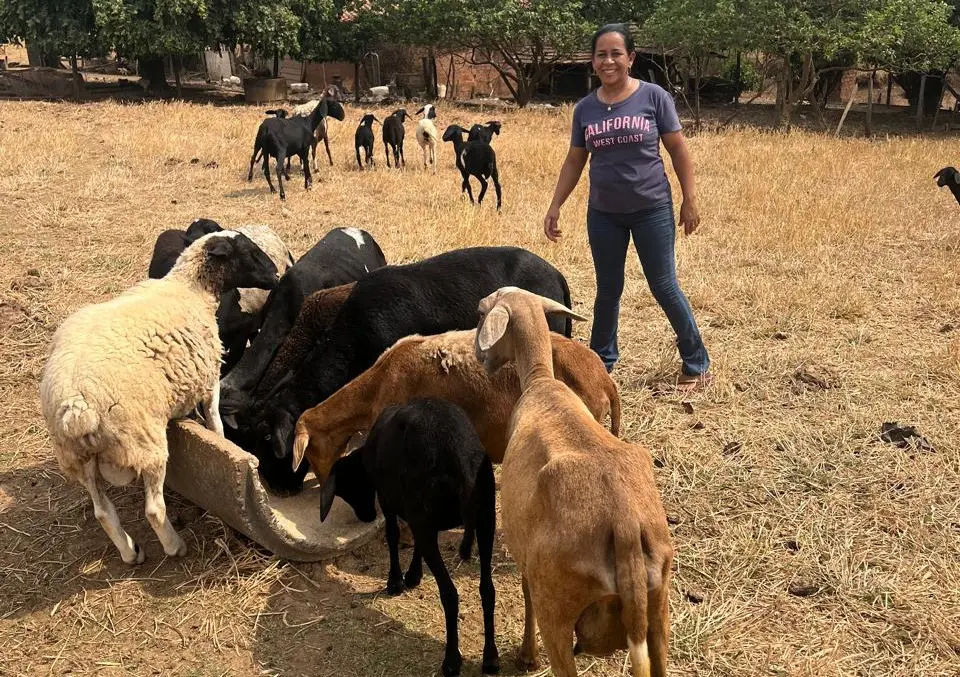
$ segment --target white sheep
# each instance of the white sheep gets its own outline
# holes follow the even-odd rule
[[[423,118],[418,122],[415,132],[417,142],[423,151],[424,166],[425,170],[429,164],[432,164],[434,173],[436,172],[436,152],[440,138],[439,133],[433,121],[436,117],[436,110],[434,106],[430,104],[426,104],[416,112],[418,114],[423,113]]]
[[[668,595],[673,546],[648,450],[618,439],[597,422],[582,401],[566,384],[555,378],[546,313],[584,319],[560,303],[514,287],[504,287],[483,299],[478,308],[481,318],[476,338],[476,355],[489,373],[514,361],[522,393],[511,416],[501,478],[502,527],[508,548],[520,571],[525,604],[524,634],[517,662],[523,668],[535,667],[537,652],[536,628],[537,622],[555,677],[576,677],[575,651],[603,656],[617,649],[629,649],[633,677],[665,677],[669,624]],[[576,635],[577,647],[571,647],[571,635]]]
[[[85,487],[91,496],[95,515],[127,564],[143,563],[144,552],[123,529],[113,504],[100,488],[98,474],[113,485],[125,485],[141,474],[144,481],[146,516],[168,555],[184,555],[187,547],[167,519],[163,491],[168,454],[166,432],[169,420],[185,417],[201,404],[207,427],[223,435],[218,409],[221,347],[215,314],[221,292],[239,287],[271,288],[277,284],[276,266],[249,237],[231,230],[206,235],[187,247],[165,278],[145,280],[110,300],[82,308],[64,320],[54,335],[40,383],[41,406],[58,461],[65,474]]]

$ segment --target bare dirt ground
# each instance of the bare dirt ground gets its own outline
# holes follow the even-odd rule
[[[651,448],[677,551],[672,594],[671,675],[913,675],[955,677],[960,666],[960,206],[930,178],[941,167],[959,161],[955,137],[845,139],[739,129],[692,138],[703,216],[702,232],[677,241],[678,270],[715,363],[716,386],[688,401],[659,389],[679,368],[671,333],[630,253],[620,332],[623,360],[615,373],[625,405],[624,437]],[[285,205],[268,192],[261,174],[245,179],[260,108],[168,103],[127,105],[2,102],[0,106],[0,402],[0,675],[340,675],[344,677],[439,674],[444,622],[431,575],[418,590],[393,598],[383,593],[387,559],[382,540],[332,562],[298,566],[277,560],[203,511],[170,495],[167,504],[191,550],[184,560],[167,559],[145,520],[140,489],[113,490],[123,523],[148,552],[144,566],[126,568],[94,518],[87,496],[58,473],[39,411],[37,386],[49,337],[63,318],[84,304],[107,298],[144,277],[157,233],[204,215],[226,226],[267,222],[281,233],[298,256],[335,224],[370,229],[394,264],[477,244],[518,244],[545,256],[569,277],[577,309],[589,316],[595,287],[584,225],[585,181],[563,210],[563,243],[549,244],[540,226],[567,143],[569,112],[503,112],[503,134],[495,139],[504,190],[504,213],[462,200],[449,144],[440,149],[438,173],[424,172],[409,122],[405,172],[387,171],[378,142],[376,171],[356,172],[351,139],[362,110],[349,107],[346,123],[332,123],[334,167],[323,166],[313,192],[305,192],[296,162]],[[460,596],[464,675],[478,675],[482,636],[476,562],[458,564],[453,533],[443,542]],[[498,644],[509,675],[523,622],[517,569],[499,543],[496,558]],[[913,424],[933,448],[885,443],[879,437],[883,422]],[[624,675],[625,653],[606,659],[578,658],[582,675]],[[440,106],[439,126],[487,120],[490,113]],[[575,333],[586,338],[590,326],[578,322]]]

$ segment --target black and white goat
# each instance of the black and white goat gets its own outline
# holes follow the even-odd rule
[[[462,177],[461,192],[466,191],[472,204],[474,200],[469,178],[475,176],[481,183],[481,190],[478,196],[477,203],[481,204],[488,187],[488,179],[492,179],[497,197],[497,211],[501,208],[502,196],[495,153],[489,141],[494,133],[499,133],[499,122],[496,129],[475,124],[469,132],[468,140],[464,143],[463,136],[468,131],[459,125],[449,125],[443,135],[443,141],[453,142],[456,158],[456,163]]]
[[[269,162],[270,157],[275,157],[280,199],[285,200],[283,178],[286,174],[284,163],[287,157],[298,156],[304,169],[305,189],[309,190],[312,185],[312,177],[309,167],[309,153],[315,142],[315,131],[323,117],[331,117],[343,121],[345,114],[342,105],[332,97],[326,96],[318,103],[309,117],[274,117],[263,120],[258,129],[248,174],[248,181],[252,181],[254,164],[259,154],[262,153],[263,171],[271,192],[277,192],[270,177]]]
[[[361,161],[360,152],[362,147],[365,156],[364,160],[365,164],[371,167],[375,166],[374,153],[374,134],[372,128],[373,122],[380,122],[373,113],[367,113],[362,117],[355,133],[355,147],[356,157],[359,169],[363,171],[364,165]]]
[[[405,133],[404,126],[405,119],[410,116],[405,109],[398,109],[384,120],[382,124],[382,135],[385,151],[387,166],[390,167],[391,148],[394,159],[394,166],[398,169],[401,165],[405,166],[405,159],[403,155],[403,145]]]
[[[376,517],[377,500],[384,515],[390,562],[387,589],[392,595],[417,586],[421,581],[423,560],[434,575],[446,621],[446,644],[442,670],[443,676],[459,675],[462,662],[458,634],[459,594],[445,566],[438,542],[438,532],[461,526],[476,533],[480,564],[480,592],[484,626],[482,674],[498,674],[499,660],[494,631],[495,590],[491,568],[496,516],[493,466],[468,416],[461,407],[441,399],[415,399],[408,404],[388,407],[380,414],[363,446],[336,463],[323,487],[321,499],[321,520],[325,519],[336,495],[347,501],[361,521],[372,522]],[[414,537],[413,557],[405,576],[401,572],[398,549],[399,535],[398,516],[408,524]]]
[[[434,122],[437,116],[435,107],[431,104],[425,104],[422,108],[418,109],[417,114],[423,114],[423,118],[418,123],[415,130],[416,141],[423,151],[424,169],[429,165],[433,165],[433,171],[436,172],[436,158],[437,146],[439,142],[439,135]]]

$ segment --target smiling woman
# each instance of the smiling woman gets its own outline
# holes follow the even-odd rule
[[[623,291],[626,250],[632,235],[650,289],[675,331],[682,364],[677,386],[688,389],[709,383],[709,358],[688,302],[677,282],[674,262],[675,225],[671,191],[660,153],[660,141],[671,155],[684,196],[679,219],[687,235],[694,233],[699,223],[693,168],[672,98],[659,85],[634,79],[629,75],[635,56],[634,39],[624,24],[609,24],[599,29],[592,38],[592,65],[602,83],[600,88],[583,98],[574,109],[570,147],[559,177],[552,203],[544,220],[544,233],[555,242],[560,236],[559,209],[577,184],[588,157],[592,153],[587,227],[597,282],[591,345],[611,372],[619,357],[617,335],[620,297]]]

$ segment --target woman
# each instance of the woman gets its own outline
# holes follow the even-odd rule
[[[571,141],[544,224],[545,235],[554,242],[561,237],[559,223],[560,208],[577,184],[588,157],[592,153],[587,228],[598,283],[590,345],[611,372],[619,357],[617,335],[620,298],[623,290],[626,253],[631,235],[652,294],[668,318],[676,334],[683,368],[677,386],[690,390],[710,382],[710,361],[688,302],[678,285],[675,269],[675,225],[671,190],[659,149],[660,140],[671,156],[684,195],[679,220],[688,236],[700,225],[692,163],[673,101],[662,87],[630,77],[634,56],[634,40],[624,24],[608,24],[594,34],[592,44],[592,66],[602,82],[601,86],[578,102],[574,110]]]

